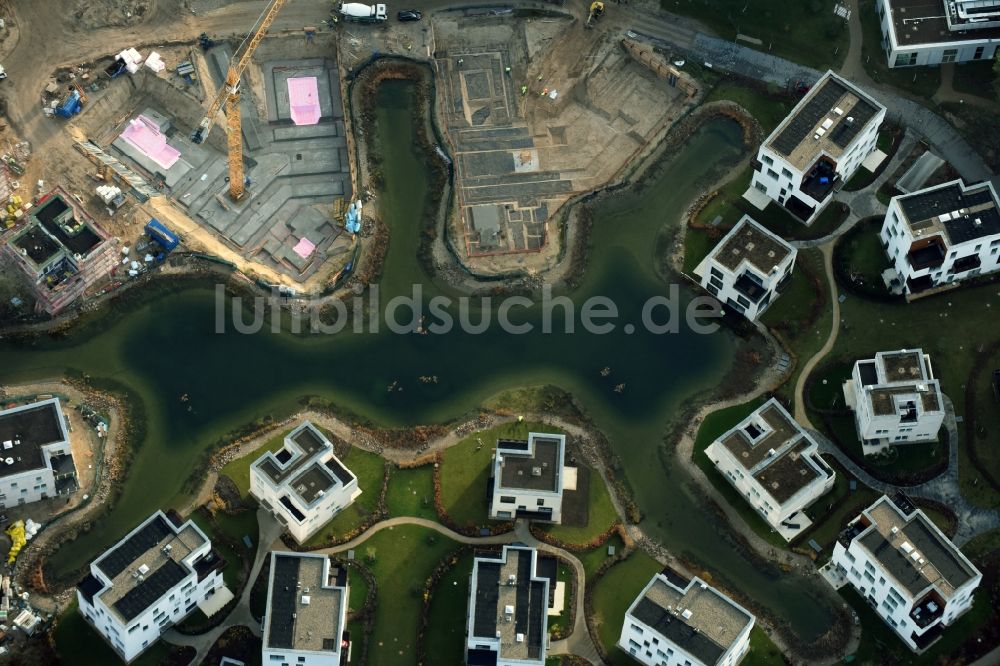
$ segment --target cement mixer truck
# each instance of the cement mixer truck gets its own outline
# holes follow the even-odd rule
[[[345,20],[360,22],[373,23],[387,20],[387,12],[385,4],[368,5],[361,3],[342,3],[340,13],[344,16]]]

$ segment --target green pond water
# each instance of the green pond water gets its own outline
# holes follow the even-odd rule
[[[182,485],[202,451],[222,434],[263,414],[289,412],[302,395],[320,395],[386,426],[441,422],[461,415],[504,389],[543,383],[556,384],[577,396],[616,448],[645,517],[643,529],[678,554],[698,562],[774,612],[804,638],[813,638],[828,627],[831,612],[812,598],[800,579],[761,571],[726,543],[727,528],[697,501],[690,478],[659,451],[666,426],[680,400],[721,380],[731,362],[737,345],[726,332],[699,336],[682,325],[679,334],[624,333],[620,324],[612,334],[505,334],[496,325],[479,335],[457,332],[433,335],[355,334],[349,330],[333,336],[261,332],[256,334],[216,333],[216,299],[212,285],[134,302],[60,340],[40,339],[29,347],[0,346],[0,381],[13,381],[56,376],[68,368],[114,380],[131,388],[144,401],[148,435],[140,445],[116,508],[90,532],[56,553],[50,564],[57,573],[78,569],[155,509],[183,503]],[[697,182],[718,167],[737,160],[742,152],[739,126],[729,120],[708,123],[663,166],[640,192],[621,195],[598,205],[587,274],[571,298],[578,303],[593,295],[606,295],[618,304],[621,322],[639,322],[640,305],[648,298],[668,291],[657,271],[657,243],[697,193]],[[392,81],[381,88],[378,129],[384,151],[386,189],[378,204],[392,235],[381,288],[383,302],[422,283],[425,298],[449,292],[426,276],[415,257],[419,242],[418,219],[428,189],[424,163],[413,147],[413,86]],[[514,311],[513,320],[538,323],[538,307]],[[420,384],[420,375],[438,375],[438,384]],[[624,393],[613,392],[616,383],[626,383]],[[599,375],[605,366],[613,369],[610,378]],[[404,391],[386,391],[397,380]],[[682,286],[682,301],[694,295]]]

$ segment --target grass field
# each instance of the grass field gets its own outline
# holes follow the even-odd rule
[[[256,548],[258,533],[258,529],[255,510],[246,511],[236,516],[229,516],[220,512],[216,515],[214,523],[206,510],[198,509],[189,517],[211,538],[213,548],[227,561],[223,574],[225,585],[235,593],[244,582],[242,576],[242,560],[252,560],[255,554],[255,549],[246,549],[242,541],[243,535],[248,535]],[[218,538],[219,534],[223,535],[234,545],[230,546],[226,541]]]
[[[440,470],[442,501],[445,510],[458,525],[482,526],[488,522],[487,487],[495,447],[497,439],[526,439],[529,432],[553,432],[553,427],[540,423],[523,422],[506,424],[487,430],[474,433],[444,451]]]
[[[615,646],[621,632],[621,622],[628,608],[653,575],[659,572],[662,568],[658,562],[641,551],[635,551],[625,560],[611,567],[593,588],[593,611],[599,639],[609,655],[609,662],[614,666],[624,666],[634,664],[630,657]]]
[[[429,624],[425,639],[427,654],[434,655],[438,664],[463,664],[466,627],[464,620],[468,601],[470,576],[472,571],[474,555],[469,552],[459,556],[457,562],[442,579],[434,591],[429,610]]]
[[[616,553],[620,553],[625,546],[622,540],[616,533],[603,545],[580,553],[576,553],[577,558],[580,560],[584,567],[586,579],[590,579],[603,562],[609,559],[608,550],[609,547],[614,547]]]
[[[722,100],[726,100],[736,102],[754,117],[760,124],[765,134],[769,134],[784,119],[794,106],[797,101],[797,97],[776,88],[770,89],[765,93],[762,89],[748,87],[743,81],[727,80],[720,80],[715,84],[706,97],[705,103]]]
[[[377,506],[384,476],[384,463],[380,456],[352,446],[347,455],[340,460],[358,477],[358,486],[363,492],[351,505],[343,509],[304,544],[306,547],[318,546],[328,542],[333,536],[347,533],[355,529],[371,516]]]
[[[993,101],[998,101],[995,87],[992,85],[995,77],[994,70],[994,61],[969,62],[954,65],[952,87],[957,92],[984,98]]]
[[[761,41],[761,45],[744,44],[822,70],[838,68],[846,55],[848,44],[847,23],[833,14],[834,3],[826,0],[801,0],[794,2],[782,2],[778,0],[661,0],[661,6],[664,10],[697,19],[723,38],[733,40],[739,33]]]
[[[587,506],[587,521],[585,525],[562,524],[558,525],[540,525],[541,529],[557,539],[569,544],[585,544],[606,531],[613,524],[619,519],[608,490],[599,473],[595,470],[586,470],[581,468],[580,473],[589,475]],[[570,500],[564,495],[563,506],[564,522],[570,512],[567,505]]]
[[[416,646],[418,622],[422,603],[423,584],[439,561],[457,548],[457,544],[428,529],[415,526],[398,526],[375,534],[357,549],[357,555],[373,571],[379,586],[378,604],[369,653],[369,665],[416,665]],[[464,603],[461,611],[451,617],[449,623],[456,623],[455,617],[464,618]]]
[[[412,516],[436,520],[437,516],[434,504],[433,465],[429,464],[421,467],[406,469],[393,469],[391,473],[386,502],[390,517],[403,516]]]

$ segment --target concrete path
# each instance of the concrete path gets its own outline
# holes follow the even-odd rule
[[[836,342],[839,333],[840,323],[840,304],[838,299],[837,286],[834,278],[832,261],[834,245],[834,241],[830,240],[819,248],[823,255],[824,267],[829,287],[829,298],[832,310],[832,317],[831,332],[823,347],[805,362],[797,378],[794,390],[794,419],[807,428],[814,428],[807,416],[802,396],[806,380],[819,361],[831,351]]]
[[[831,455],[861,482],[879,492],[889,495],[901,490],[911,497],[927,499],[943,504],[956,514],[957,520],[957,531],[953,541],[960,547],[976,536],[1000,527],[1000,510],[983,509],[972,504],[962,496],[958,475],[958,456],[959,436],[953,402],[945,396],[944,401],[946,414],[944,424],[949,436],[948,468],[942,474],[927,482],[910,486],[899,486],[879,481],[859,466],[834,443],[813,428],[811,433],[819,445],[821,452]]]

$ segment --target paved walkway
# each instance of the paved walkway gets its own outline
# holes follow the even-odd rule
[[[879,492],[890,495],[901,489],[910,497],[932,500],[948,507],[957,516],[957,531],[953,541],[960,547],[976,536],[991,530],[1000,528],[1000,510],[991,510],[975,506],[966,500],[962,494],[958,476],[958,455],[959,437],[953,402],[943,395],[946,413],[944,424],[949,436],[948,468],[942,474],[927,482],[910,486],[899,486],[879,481],[859,466],[834,443],[824,435],[812,429],[811,433],[819,445],[821,452],[831,455],[861,482]]]

